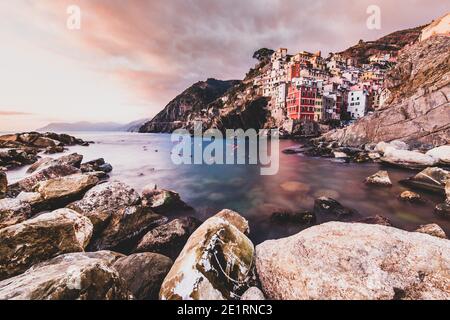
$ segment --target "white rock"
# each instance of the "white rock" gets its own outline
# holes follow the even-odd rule
[[[374,151],[384,154],[390,149],[393,150],[408,150],[408,145],[402,141],[398,140],[395,140],[389,143],[383,142],[378,143],[375,148]]]
[[[436,148],[435,148],[427,152],[426,154],[436,159],[440,162],[446,164],[450,164],[450,145],[445,145],[447,146],[443,146]]]
[[[405,150],[398,150],[391,147],[387,147],[382,161],[393,164],[405,167],[412,168],[421,168],[435,166],[439,161],[428,155],[417,152]]]
[[[345,153],[343,152],[334,152],[334,157],[337,158],[346,158],[349,156]]]
[[[284,239],[267,241],[256,247],[256,267],[266,298],[285,300],[348,299],[391,300],[396,298],[413,299],[450,299],[450,241],[418,233],[412,233],[389,227],[365,224],[332,222],[310,228],[294,236]]]

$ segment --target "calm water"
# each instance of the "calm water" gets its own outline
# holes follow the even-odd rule
[[[139,191],[147,184],[156,184],[160,187],[173,190],[181,194],[182,199],[196,209],[196,216],[203,220],[224,208],[236,210],[246,217],[250,222],[252,240],[258,243],[267,239],[274,239],[295,234],[303,227],[288,225],[279,225],[270,222],[271,213],[278,209],[312,209],[316,198],[324,195],[333,197],[344,205],[355,209],[365,216],[380,214],[390,219],[396,226],[413,231],[419,224],[438,223],[450,234],[450,223],[433,215],[434,204],[443,201],[442,197],[429,194],[422,195],[431,202],[423,207],[400,202],[397,197],[405,188],[399,185],[398,181],[414,174],[413,172],[388,168],[394,186],[390,188],[375,188],[365,186],[363,182],[366,177],[377,172],[381,167],[377,164],[340,164],[328,159],[309,158],[301,155],[290,155],[280,154],[280,170],[276,176],[261,176],[259,166],[231,165],[187,165],[175,166],[169,157],[174,144],[170,140],[170,135],[157,134],[105,133],[77,133],[76,136],[96,143],[88,147],[71,147],[69,152],[77,152],[84,155],[86,161],[102,157],[114,167],[111,178],[120,180],[129,184]],[[24,176],[25,168],[7,173],[11,182]],[[280,141],[280,150],[299,144],[292,141]]]

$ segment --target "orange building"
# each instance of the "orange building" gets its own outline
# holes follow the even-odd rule
[[[289,84],[288,91],[287,99],[286,101],[287,113],[290,118],[296,120],[315,120],[316,104],[318,89],[316,83],[310,80],[302,79],[297,80]]]

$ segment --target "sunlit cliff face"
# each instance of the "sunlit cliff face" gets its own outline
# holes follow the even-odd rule
[[[242,78],[253,62],[250,56],[260,47],[287,47],[292,52],[302,50],[329,52],[345,49],[361,39],[375,39],[390,32],[427,23],[449,11],[449,6],[445,1],[437,0],[366,1],[356,0],[327,1],[291,0],[249,0],[245,1],[193,0],[149,1],[139,0],[128,2],[113,0],[17,0],[0,2],[0,64],[0,131],[33,129],[54,121],[72,122],[81,120],[126,122],[154,115],[179,92],[194,82],[211,77],[226,79]],[[366,27],[367,7],[373,4],[381,6],[381,30],[370,30]],[[77,5],[81,11],[81,29],[67,29],[68,5]]]

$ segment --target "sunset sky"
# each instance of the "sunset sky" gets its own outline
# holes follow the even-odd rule
[[[287,47],[291,53],[302,50],[329,52],[342,50],[356,43],[359,39],[372,40],[394,31],[428,23],[449,11],[449,2],[445,0],[322,0],[133,0],[2,0],[0,6],[0,131],[32,130],[51,122],[72,122],[84,120],[96,122],[113,121],[122,123],[153,116],[175,96],[193,83],[211,77],[222,79],[241,79],[253,64],[252,53],[262,47]],[[382,30],[370,30],[366,27],[367,7],[372,4],[380,5],[382,12]],[[66,27],[67,7],[73,3],[81,8],[81,30],[70,30]]]

